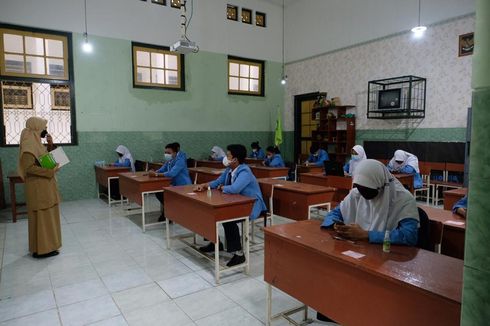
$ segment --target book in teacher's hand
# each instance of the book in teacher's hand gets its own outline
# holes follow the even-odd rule
[[[59,147],[54,150],[45,154],[40,156],[38,160],[42,168],[53,169],[55,168],[58,163],[60,168],[61,167],[69,163],[70,161],[68,157],[66,155],[62,147]]]

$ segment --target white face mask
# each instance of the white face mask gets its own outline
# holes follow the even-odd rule
[[[226,156],[225,156],[222,161],[223,165],[226,167],[228,167],[230,164],[231,163]]]
[[[352,160],[357,161],[360,159],[360,155],[356,154],[352,154],[351,157]]]
[[[252,149],[252,150],[255,154],[257,151],[257,149]]]
[[[165,153],[164,156],[165,161],[168,161],[173,159],[172,154]]]

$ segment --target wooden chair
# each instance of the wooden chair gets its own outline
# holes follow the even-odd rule
[[[135,168],[135,171],[140,172],[140,171],[144,171],[144,172],[148,171],[148,162],[139,160],[135,160],[134,164]]]
[[[446,163],[440,162],[425,162],[426,167],[427,166],[430,171],[429,177],[433,193],[432,194],[432,204],[437,206],[438,202],[438,195],[436,199],[436,185],[439,183],[444,182]],[[435,171],[441,171],[442,175],[442,180],[437,180],[432,178]]]
[[[425,192],[426,204],[429,205],[429,203],[431,195],[431,188],[430,171],[431,173],[430,166],[425,162],[419,162],[419,167],[421,176],[423,183],[423,184],[422,188],[415,189],[414,191],[414,195],[417,199],[417,194]]]
[[[448,176],[450,172],[464,173],[464,164],[454,163],[445,163],[444,176],[444,181],[442,182],[438,182],[434,184],[434,191],[435,197],[433,196],[433,202],[435,198],[435,203],[437,204],[439,200],[439,188],[446,189],[450,188],[453,189],[458,189],[463,187],[463,183],[448,181]]]

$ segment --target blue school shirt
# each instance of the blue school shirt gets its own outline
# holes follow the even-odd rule
[[[264,162],[266,166],[273,167],[285,167],[285,164],[280,154],[274,154],[271,159],[267,158],[266,158]]]
[[[458,208],[462,208],[467,209],[467,202],[468,198],[467,195],[466,195],[457,202],[455,204],[452,209],[452,212],[455,213]]]
[[[131,167],[131,163],[130,159],[127,158],[123,161],[125,162],[120,163],[118,159],[114,164],[114,166],[119,167]]]
[[[423,182],[420,174],[416,172],[415,168],[409,165],[406,165],[405,167],[398,171],[395,171],[393,167],[389,163],[387,166],[390,172],[393,172],[407,174],[413,174],[414,176],[414,187],[415,189],[422,188],[423,184]]]
[[[166,162],[163,167],[158,170],[157,173],[163,173],[165,177],[171,178],[171,184],[174,186],[187,185],[192,184],[189,174],[187,166],[186,154],[182,152],[178,152],[175,158],[171,160]]]
[[[223,193],[228,194],[239,194],[256,199],[249,217],[253,220],[259,217],[261,213],[267,210],[262,195],[259,185],[250,168],[245,164],[240,164],[237,168],[234,176],[231,175],[232,169],[228,166],[219,178],[209,183],[209,186],[214,189],[221,185],[224,185],[223,189]]]
[[[253,151],[250,153],[249,158],[261,159],[265,159],[266,156],[264,151],[261,147],[257,152],[253,152]]]
[[[324,161],[328,161],[329,159],[328,153],[325,150],[321,149],[320,149],[318,153],[318,156],[313,155],[315,154],[310,154],[307,161],[310,163],[313,163],[313,165],[320,166],[322,166],[323,168],[324,162]]]
[[[414,246],[417,245],[418,237],[418,221],[413,218],[405,218],[400,221],[398,225],[395,229],[390,231],[390,242],[393,244],[398,244],[410,246]],[[343,217],[339,205],[335,209],[328,212],[321,226],[323,228],[328,228],[333,226],[334,220],[338,220],[343,221]],[[384,231],[368,231],[369,239],[369,243],[383,243],[384,239]]]

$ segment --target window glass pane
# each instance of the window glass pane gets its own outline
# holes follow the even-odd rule
[[[257,79],[250,79],[250,91],[258,92],[259,90],[259,80]]]
[[[31,74],[45,74],[45,61],[44,57],[43,57],[26,56],[26,73]]]
[[[240,77],[249,77],[249,67],[251,66],[244,64],[240,64]]]
[[[137,81],[139,82],[150,83],[150,69],[148,68],[144,68],[138,67],[137,70]]]
[[[26,54],[39,55],[44,55],[44,42],[43,38],[33,37],[26,36],[25,38]]]
[[[46,53],[47,56],[57,57],[62,58],[63,56],[63,45],[62,41],[49,39],[45,39]]]
[[[234,77],[230,77],[229,80],[229,89],[232,90],[239,90],[239,78]]]
[[[22,55],[17,55],[5,54],[5,71],[7,72],[24,73],[24,59]]]
[[[250,78],[260,79],[259,78],[259,68],[260,67],[251,65],[250,68]]]
[[[245,78],[240,78],[240,90],[243,91],[249,91],[249,79]]]
[[[4,51],[7,52],[23,53],[23,37],[18,35],[8,34],[4,34]]]
[[[166,70],[166,84],[171,85],[178,85],[178,75],[177,71]]]
[[[48,71],[48,75],[55,76],[64,76],[64,60],[62,59],[47,58]]]
[[[229,74],[232,76],[239,76],[239,64],[235,63],[230,63],[229,66]]]
[[[160,53],[151,53],[151,66],[154,68],[164,68],[164,55]]]
[[[178,63],[177,56],[175,55],[171,55],[167,54],[166,53],[165,58],[166,69],[170,69],[177,70],[178,68]]]
[[[149,67],[150,65],[150,53],[148,52],[140,51],[136,51],[137,57],[137,66],[142,66]]]
[[[151,69],[152,77],[152,83],[163,84],[165,83],[164,74],[164,70],[162,69]]]

